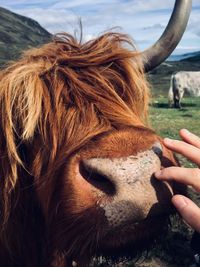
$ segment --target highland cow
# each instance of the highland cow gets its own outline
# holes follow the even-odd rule
[[[145,67],[141,58],[142,53],[135,51],[128,36],[117,33],[106,33],[96,39],[82,44],[72,36],[67,34],[57,36],[53,42],[27,52],[19,60],[0,72],[0,160],[1,223],[0,246],[0,266],[9,267],[70,267],[74,261],[80,266],[86,266],[93,255],[111,255],[128,250],[135,250],[144,245],[162,231],[171,208],[170,199],[177,189],[175,185],[154,180],[153,173],[163,167],[177,164],[171,152],[164,147],[161,139],[149,126],[147,117],[148,113],[149,92],[148,85],[143,71]]]
[[[168,93],[168,97],[169,107],[180,108],[181,108],[181,101],[185,93],[186,94],[187,94],[194,97],[199,97],[200,95],[200,72],[198,71],[181,71],[174,74],[171,76],[169,92]]]

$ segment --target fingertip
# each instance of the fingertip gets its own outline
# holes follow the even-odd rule
[[[172,202],[186,224],[190,226],[197,231],[200,231],[200,209],[193,201],[186,197],[181,195],[176,195],[172,197]]]
[[[173,168],[175,167],[170,167],[161,169],[160,170],[155,172],[154,175],[155,177],[161,180],[169,181],[173,179]]]
[[[158,172],[157,170],[154,174],[155,177],[159,179],[159,177],[160,179],[162,175],[162,171],[160,169]]]
[[[188,135],[191,134],[190,131],[184,128],[179,131],[180,136],[184,135]]]
[[[175,209],[181,210],[187,206],[188,205],[187,198],[183,197],[185,196],[180,195],[176,195],[172,197],[172,201],[173,205],[177,208]]]
[[[170,145],[169,146],[173,143],[173,140],[169,138],[164,138],[163,141],[166,146]]]

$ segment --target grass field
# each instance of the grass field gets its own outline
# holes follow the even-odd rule
[[[156,129],[159,134],[164,137],[178,138],[178,130],[182,128],[186,128],[191,131],[200,136],[200,98],[183,98],[182,109],[178,109],[168,108],[167,98],[162,98],[153,98],[152,103],[150,109],[150,120],[152,127]]]
[[[176,109],[168,108],[168,102],[166,97],[161,97],[157,98],[152,98],[152,103],[150,109],[150,121],[151,125],[156,131],[160,136],[165,137],[180,139],[179,134],[179,129],[186,128],[196,134],[200,136],[200,98],[184,98],[182,103],[183,109]],[[192,164],[180,157],[181,163],[189,168]]]
[[[178,138],[178,131],[182,128],[186,128],[191,131],[200,136],[200,98],[187,98],[183,99],[182,105],[182,109],[178,109],[168,108],[167,98],[153,98],[152,103],[150,109],[150,120],[152,127],[156,129],[159,134],[164,137]]]

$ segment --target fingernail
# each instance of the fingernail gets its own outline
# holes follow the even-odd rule
[[[166,145],[171,144],[172,144],[173,140],[169,138],[164,138],[164,142]]]
[[[187,134],[191,134],[191,132],[190,131],[186,129],[182,129],[182,131],[183,131]]]
[[[172,200],[173,203],[177,209],[181,209],[185,207],[186,205],[187,207],[187,203],[188,204],[184,198],[185,197],[179,196],[175,196],[177,197],[173,197]]]

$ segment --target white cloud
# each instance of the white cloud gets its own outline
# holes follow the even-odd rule
[[[84,37],[84,41],[86,41],[86,42],[91,40],[95,38],[97,36],[90,34],[85,34]]]
[[[84,40],[89,40],[105,30],[106,30],[115,26],[121,26],[124,32],[129,33],[137,41],[141,49],[144,49],[160,37],[168,21],[175,1],[173,0],[108,0],[53,0],[0,0],[1,1],[0,5],[8,8],[16,12],[34,19],[38,21],[44,28],[53,33],[64,31],[73,33],[76,28],[78,28],[78,21],[81,17],[83,24]],[[193,0],[193,9],[187,30],[178,48],[185,46],[190,47],[194,49],[200,41],[200,25],[199,21],[200,13],[200,4],[199,0]]]
[[[78,17],[69,10],[56,10],[49,8],[44,11],[44,9],[40,8],[33,8],[29,9],[24,10],[24,9],[17,10],[18,13],[23,15],[34,19],[37,21],[45,28],[50,32],[54,33],[64,31],[69,31],[70,28],[77,23],[78,19]]]
[[[53,6],[53,8],[59,9],[60,8],[67,8],[67,9],[71,8],[84,7],[88,6],[89,7],[91,6],[104,5],[104,6],[112,4],[112,5],[115,4],[119,3],[121,1],[113,0],[108,0],[110,1],[104,0],[80,0],[66,1],[60,0],[62,1],[57,1]]]

